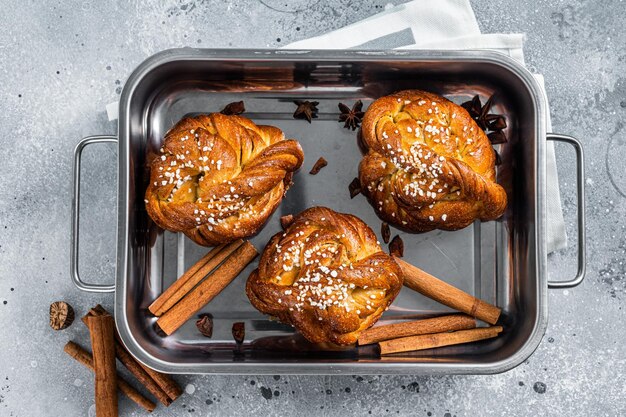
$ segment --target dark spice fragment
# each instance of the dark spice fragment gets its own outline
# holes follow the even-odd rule
[[[341,113],[339,117],[339,123],[344,122],[344,128],[355,130],[358,128],[364,116],[364,112],[362,110],[363,104],[361,100],[358,100],[351,109],[346,105],[342,103],[338,103],[338,107]]]
[[[290,172],[286,174],[283,180],[283,183],[285,187],[285,191],[289,189],[293,184],[292,177],[293,179],[293,174],[294,173]]]
[[[500,155],[498,151],[494,150],[495,154],[495,165],[498,166],[502,164],[501,156]]]
[[[404,250],[404,246],[403,241],[398,234],[391,241],[389,244],[389,253],[392,255],[399,257],[403,257]]]
[[[232,326],[232,334],[234,339],[237,344],[237,345],[241,345],[243,342],[245,338],[245,323],[243,322],[235,322]]]
[[[390,228],[388,223],[386,222],[382,222],[381,227],[381,233],[384,243],[389,243],[390,237]]]
[[[284,230],[285,230],[290,226],[293,221],[293,216],[292,214],[288,214],[288,215],[283,216],[280,218],[280,222],[283,229]]]
[[[327,166],[327,162],[324,157],[320,157],[315,163],[309,173],[312,175],[314,175],[318,174],[323,167]]]
[[[65,329],[70,326],[73,322],[75,318],[75,314],[73,308],[67,303],[63,301],[58,301],[51,304],[49,311],[50,318],[49,323],[51,327],[55,330],[61,330]],[[6,300],[4,303],[6,304]]]
[[[507,127],[506,120],[503,115],[490,114],[486,116],[485,115],[485,120],[487,128],[490,130],[494,131],[498,131],[506,128]]]
[[[507,141],[506,137],[502,131],[496,131],[492,132],[487,135],[490,141],[493,145],[498,144],[506,143]]]
[[[351,199],[355,197],[357,195],[361,193],[361,184],[359,179],[355,177],[349,185],[350,197]]]
[[[317,105],[320,103],[316,101],[311,102],[309,101],[303,101],[297,100],[293,102],[298,106],[296,110],[292,116],[296,119],[306,119],[310,124],[313,118],[317,118],[317,111],[318,113]]]
[[[472,100],[462,103],[461,106],[467,110],[471,117],[476,119],[480,116],[482,109],[482,105],[480,101],[479,95],[475,95],[472,99]]]
[[[490,96],[486,103],[482,106],[480,114],[478,118],[478,122],[481,129],[486,130],[487,128],[487,122],[486,118],[491,108],[493,100],[493,96],[494,95]],[[479,102],[480,104],[480,99]]]
[[[492,107],[493,95],[488,99],[486,103],[482,106],[479,96],[475,95],[472,100],[462,103],[461,106],[467,110],[470,115],[476,122],[481,129],[486,132],[492,132],[487,135],[492,144],[496,144],[505,143],[507,140],[505,135],[502,131],[507,127],[506,119],[503,115],[493,114],[488,114]]]
[[[206,315],[196,321],[196,326],[199,332],[203,335],[207,337],[212,337],[213,327],[213,322],[211,318],[207,315]]]
[[[225,115],[237,115],[241,114],[245,112],[245,108],[244,103],[243,101],[239,101],[237,102],[232,102],[225,106],[221,113]]]

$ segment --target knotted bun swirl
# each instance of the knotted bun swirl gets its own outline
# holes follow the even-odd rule
[[[262,312],[278,317],[282,321],[292,325],[309,340],[317,343],[328,342],[345,345],[355,343],[361,331],[373,325],[392,302],[402,287],[401,270],[392,257],[382,251],[374,233],[368,226],[355,216],[338,213],[325,207],[313,207],[302,212],[296,216],[286,230],[273,236],[263,252],[258,267],[247,280],[246,292],[253,306]]]
[[[166,135],[160,155],[152,161],[150,180],[145,197],[147,210],[151,218],[161,227],[170,231],[183,232],[198,244],[208,246],[229,242],[255,234],[263,225],[279,204],[291,181],[292,173],[300,167],[305,157],[297,140],[285,140],[282,130],[275,127],[257,125],[247,118],[214,113],[181,120]]]
[[[463,108],[438,95],[418,90],[407,90],[377,99],[368,108],[362,124],[362,137],[368,152],[359,165],[359,177],[363,192],[383,220],[410,231],[425,232],[436,228],[454,230],[465,227],[476,219],[492,220],[501,216],[506,208],[507,197],[503,188],[495,182],[495,153],[486,135]]]

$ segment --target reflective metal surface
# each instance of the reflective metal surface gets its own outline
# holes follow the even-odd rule
[[[117,137],[104,135],[102,136],[90,136],[82,139],[77,145],[74,150],[74,158],[72,182],[73,188],[73,195],[71,207],[71,230],[70,275],[77,288],[85,292],[105,293],[115,291],[115,284],[96,284],[85,282],[81,277],[79,271],[79,245],[80,241],[79,237],[80,225],[80,186],[81,158],[83,149],[90,144],[103,143],[117,143]]]
[[[492,52],[392,51],[388,52],[328,51],[228,51],[185,49],[166,51],[147,59],[130,77],[122,92],[119,131],[119,214],[116,307],[117,324],[124,343],[137,358],[153,368],[172,373],[363,373],[499,373],[520,364],[533,352],[542,337],[547,321],[544,230],[545,208],[545,126],[543,97],[533,77],[513,60]],[[244,100],[248,116],[258,123],[275,125],[302,144],[306,159],[282,205],[252,242],[260,251],[270,236],[280,230],[278,218],[317,204],[359,216],[379,234],[381,223],[363,196],[349,198],[348,185],[356,175],[361,155],[356,134],[339,125],[337,102],[351,103],[360,98],[366,105],[381,95],[408,88],[419,88],[442,94],[458,103],[478,94],[485,97],[495,94],[494,112],[506,115],[508,143],[497,146],[503,163],[498,169],[498,181],[506,188],[510,204],[501,221],[476,224],[456,232],[435,231],[423,234],[399,233],[405,244],[405,260],[466,291],[503,308],[504,334],[497,339],[435,350],[393,355],[380,359],[372,347],[323,350],[304,341],[288,327],[270,319],[251,308],[243,289],[252,265],[199,313],[211,313],[214,321],[214,338],[208,339],[199,334],[191,320],[170,337],[163,337],[154,330],[155,319],[147,313],[147,306],[188,267],[207,251],[186,239],[159,230],[145,213],[143,198],[148,175],[145,157],[159,148],[164,133],[184,115],[218,111],[231,101]],[[388,322],[402,318],[420,318],[450,310],[405,287],[381,321]],[[292,118],[296,98],[319,101],[320,116],[311,124]],[[237,320],[246,322],[246,340],[243,355],[235,354],[230,325]],[[329,162],[316,177],[307,172],[321,155]]]
[[[578,243],[577,272],[575,277],[571,280],[559,281],[550,280],[547,285],[551,288],[567,288],[579,285],[584,280],[586,269],[586,252],[585,207],[585,181],[584,154],[581,142],[577,139],[570,136],[560,134],[548,133],[546,138],[550,140],[567,143],[574,147],[576,153],[577,177],[577,217],[578,235],[577,233]]]

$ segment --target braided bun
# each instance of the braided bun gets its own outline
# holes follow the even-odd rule
[[[270,241],[263,252],[257,269],[252,273],[247,282],[246,292],[253,306],[262,312],[278,317],[282,322],[293,325],[308,340],[317,343],[329,342],[342,345],[355,343],[360,332],[372,326],[396,297],[402,286],[401,270],[392,257],[382,251],[374,233],[368,226],[355,216],[338,213],[325,207],[313,207],[302,212],[295,217],[284,233],[278,233]]]
[[[438,95],[418,90],[407,90],[383,97],[373,102],[366,112],[362,125],[362,136],[368,151],[359,166],[359,177],[364,195],[368,198],[380,218],[401,228],[416,232],[425,232],[436,228],[454,230],[469,226],[475,219],[492,220],[501,216],[506,208],[507,197],[503,188],[495,182],[495,153],[484,131],[480,129],[465,109]]]
[[[290,184],[292,173],[300,167],[305,157],[297,140],[285,140],[282,130],[271,126],[260,126],[242,116],[230,116],[214,113],[181,120],[166,135],[160,154],[151,164],[150,182],[145,195],[148,214],[161,227],[171,231],[184,233],[198,244],[208,246],[229,242],[255,234],[264,224],[277,207]]]

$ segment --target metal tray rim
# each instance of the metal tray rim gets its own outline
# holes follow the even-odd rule
[[[145,365],[165,373],[206,374],[270,374],[278,372],[284,374],[345,374],[349,373],[372,374],[493,374],[504,372],[517,366],[527,359],[537,348],[547,328],[547,293],[545,231],[545,141],[540,139],[546,137],[545,116],[546,108],[544,94],[532,74],[515,60],[499,52],[482,50],[462,51],[421,50],[381,51],[294,50],[208,49],[178,48],[162,51],[148,58],[135,69],[126,82],[120,100],[120,115],[118,128],[119,146],[119,167],[118,214],[115,313],[116,323],[123,343],[136,358]],[[534,101],[537,124],[537,150],[534,163],[536,169],[535,230],[535,270],[537,282],[537,308],[533,332],[522,347],[509,357],[496,362],[463,364],[418,362],[414,363],[401,363],[347,362],[322,366],[305,363],[294,364],[220,363],[179,364],[161,360],[148,353],[140,346],[130,330],[128,318],[123,307],[127,294],[125,282],[128,265],[128,232],[129,215],[127,194],[129,189],[129,151],[128,146],[130,101],[139,81],[152,70],[166,63],[181,60],[292,60],[296,58],[305,61],[329,61],[348,58],[353,61],[384,60],[423,61],[438,60],[461,61],[479,61],[499,65],[516,75],[527,87]]]

